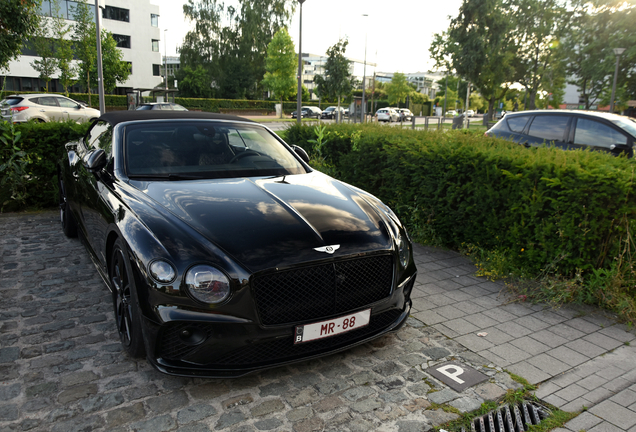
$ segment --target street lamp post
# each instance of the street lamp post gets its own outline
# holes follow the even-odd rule
[[[95,0],[96,23],[96,27],[97,57],[98,81],[99,109],[101,114],[105,114],[105,99],[104,95],[103,74],[102,57],[101,42],[100,13],[100,9],[104,7],[103,4],[103,0],[100,3],[100,0]],[[90,88],[90,82],[89,85]]]
[[[298,78],[297,111],[296,109],[297,117],[297,124],[300,125],[301,123],[301,111],[302,89],[302,6],[305,0],[297,0],[300,5],[299,33],[298,71]]]
[[[366,69],[366,65],[367,43],[367,34],[365,30],[365,53],[364,60],[363,77],[363,81],[362,104],[362,113],[361,111],[362,119],[362,123],[366,123]],[[368,17],[368,14],[364,14],[361,16],[365,17]]]
[[[611,95],[610,108],[610,113],[613,113],[614,109],[615,90],[616,88],[617,79],[619,64],[620,57],[626,49],[624,48],[614,48],[613,50],[616,56],[616,63],[615,72],[612,89]]]
[[[164,55],[165,67],[164,72],[165,70],[165,89],[168,90],[168,81],[167,60],[167,40],[166,33],[169,29],[164,29]],[[166,101],[167,103],[168,96],[166,91]]]

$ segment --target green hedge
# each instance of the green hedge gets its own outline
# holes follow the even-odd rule
[[[62,122],[36,123],[30,122],[15,125],[15,130],[21,134],[17,143],[19,148],[26,153],[23,159],[27,162],[23,173],[25,178],[27,195],[24,203],[10,199],[11,194],[10,185],[6,183],[0,190],[0,203],[5,211],[16,211],[28,208],[48,208],[57,206],[57,187],[56,164],[63,151],[65,143],[77,139],[85,134],[89,127],[89,123],[78,124],[72,121]],[[0,165],[5,164],[11,157],[14,152],[10,146],[0,140]],[[10,125],[5,122],[0,122],[0,134],[4,135]],[[8,172],[2,172],[0,176],[4,178]]]
[[[627,227],[625,221],[634,221],[636,214],[636,200],[634,196],[634,161],[601,153],[543,148],[527,149],[510,142],[464,131],[430,132],[382,127],[343,124],[325,127],[325,143],[320,150],[326,167],[336,177],[373,193],[392,207],[411,229],[414,236],[457,250],[470,246],[503,253],[510,264],[536,275],[548,269],[556,274],[568,276],[600,268],[609,268],[619,252]],[[300,145],[316,157],[317,149],[308,139],[316,139],[313,127],[294,125],[287,130],[287,142]]]

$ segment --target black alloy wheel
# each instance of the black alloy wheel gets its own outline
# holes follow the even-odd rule
[[[60,219],[62,226],[63,231],[66,236],[72,238],[77,236],[77,224],[75,219],[70,210],[67,200],[67,196],[65,187],[64,182],[60,179],[58,186],[58,194],[59,198],[58,198],[60,213]]]
[[[110,264],[109,275],[113,291],[113,302],[116,324],[122,345],[125,351],[132,357],[142,357],[145,353],[139,308],[137,304],[134,278],[130,264],[126,258],[128,256],[120,239],[117,239],[113,247]]]

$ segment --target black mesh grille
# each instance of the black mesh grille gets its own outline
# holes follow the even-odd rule
[[[254,278],[252,285],[259,315],[263,324],[268,325],[291,323],[327,317],[356,309],[379,301],[391,295],[393,275],[393,261],[391,255],[384,255],[351,260],[341,261],[334,263],[279,272]]]
[[[219,359],[214,361],[216,366],[257,366],[275,361],[291,360],[304,356],[336,350],[347,345],[374,335],[380,333],[396,321],[402,312],[398,310],[392,310],[372,316],[368,326],[332,337],[295,345],[292,334],[287,338],[265,343],[244,347],[236,350]]]
[[[184,343],[180,336],[182,331],[189,328],[198,328],[206,334],[206,338],[210,336],[212,333],[213,324],[181,322],[174,322],[169,324],[165,327],[161,338],[160,357],[167,359],[180,359],[195,351],[199,346]]]

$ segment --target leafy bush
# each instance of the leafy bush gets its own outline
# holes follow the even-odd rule
[[[520,269],[527,274],[537,275],[549,269],[551,274],[572,277],[579,272],[590,274],[595,269],[609,269],[619,253],[620,243],[627,229],[622,220],[634,220],[636,215],[636,199],[632,196],[634,161],[599,153],[544,148],[528,149],[506,141],[464,131],[426,132],[366,125],[338,125],[327,128],[322,153],[338,178],[369,191],[390,205],[408,225],[416,238],[458,250],[468,247],[504,256],[509,269]],[[294,125],[287,132],[288,141],[301,146],[314,155],[311,127]]]
[[[72,121],[63,122],[35,123],[31,122],[13,125],[7,122],[2,122],[2,126],[5,136],[13,134],[13,138],[19,134],[19,140],[15,146],[7,140],[0,140],[0,166],[16,158],[16,145],[23,154],[19,159],[23,161],[22,175],[16,175],[14,170],[11,178],[7,172],[1,172],[3,184],[0,190],[0,203],[5,203],[4,210],[13,211],[28,208],[45,208],[57,205],[56,164],[66,143],[79,138],[85,134],[88,129],[89,123],[78,124]],[[24,187],[24,199],[13,198],[15,187]],[[24,181],[24,186],[19,185],[20,180]],[[14,133],[10,132],[8,128],[14,128]]]

